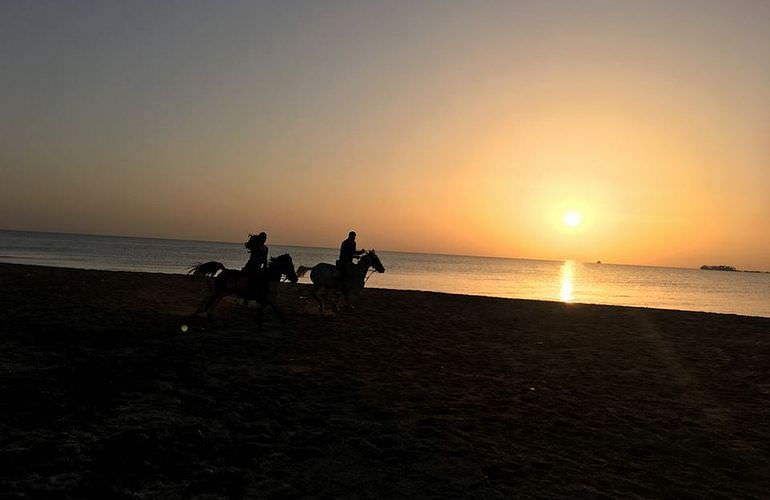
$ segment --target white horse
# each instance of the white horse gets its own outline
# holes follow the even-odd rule
[[[346,306],[349,306],[351,297],[357,296],[364,287],[369,269],[373,268],[377,273],[384,273],[385,269],[373,248],[361,256],[357,263],[351,265],[350,270],[343,280],[340,275],[340,271],[334,264],[320,263],[313,267],[299,266],[297,270],[297,276],[301,277],[309,271],[312,284],[311,295],[318,301],[321,313],[324,314],[324,302],[321,298],[331,290],[335,290],[341,293],[345,300]]]

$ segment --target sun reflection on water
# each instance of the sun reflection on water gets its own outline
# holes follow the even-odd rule
[[[560,301],[568,303],[573,302],[575,299],[573,293],[574,261],[565,261],[560,270],[561,287],[560,292]]]

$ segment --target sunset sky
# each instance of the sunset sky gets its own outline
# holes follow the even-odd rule
[[[231,241],[243,241],[249,232],[267,230],[272,244],[335,246],[353,228],[363,246],[394,250],[698,267],[702,264],[730,264],[742,268],[770,270],[770,1],[311,1],[239,2],[199,1],[56,1],[2,1],[0,14],[0,228]]]

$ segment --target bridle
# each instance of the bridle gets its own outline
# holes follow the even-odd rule
[[[364,284],[366,284],[371,276],[377,272],[377,270],[374,266],[373,264],[368,264],[367,267],[366,275],[364,280]],[[367,252],[366,256],[370,255]],[[371,269],[369,269],[369,266],[371,266]]]

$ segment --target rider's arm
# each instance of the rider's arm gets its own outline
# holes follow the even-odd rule
[[[260,266],[266,268],[267,266],[267,262],[268,252],[267,247],[264,247],[264,249],[261,253],[259,257],[259,263],[262,265]]]

